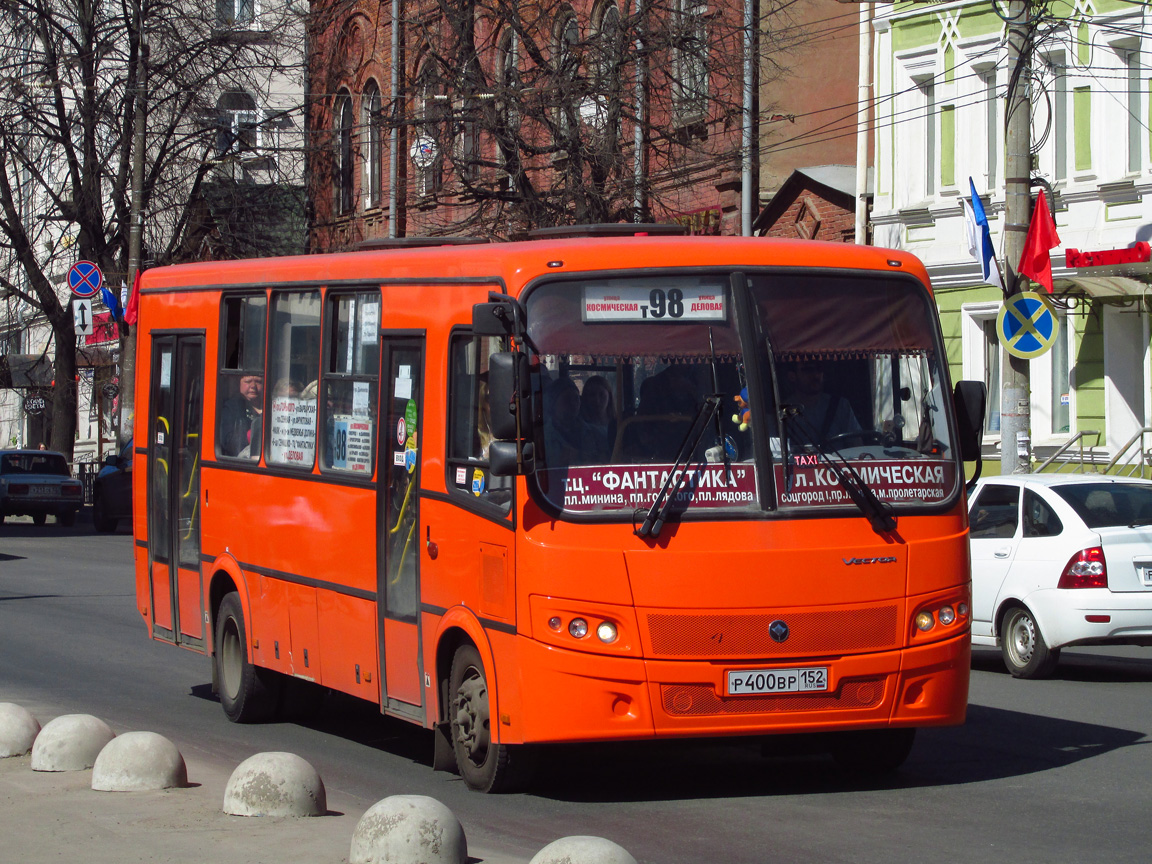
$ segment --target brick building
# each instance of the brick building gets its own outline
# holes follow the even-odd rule
[[[390,5],[322,0],[314,4],[310,37],[310,149],[311,247],[317,251],[353,248],[365,241],[407,236],[468,235],[504,239],[558,224],[678,220],[695,233],[741,233],[741,131],[746,109],[754,118],[758,104],[743,104],[742,0],[726,0],[708,5],[689,0],[650,0],[638,9],[617,0],[572,3],[538,0],[530,8],[497,2],[482,8],[466,2],[450,9],[429,3],[406,4],[395,25]],[[756,159],[748,175],[758,189]],[[638,59],[637,39],[646,46]]]

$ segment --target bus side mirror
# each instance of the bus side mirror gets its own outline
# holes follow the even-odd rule
[[[518,338],[523,335],[523,313],[518,303],[512,298],[497,294],[490,294],[490,298],[495,301],[473,305],[472,329],[476,335],[502,337],[513,336]]]
[[[980,462],[983,432],[985,420],[986,390],[984,382],[964,380],[956,383],[953,399],[957,425],[958,445],[962,461],[969,462]]]
[[[534,468],[534,458],[530,380],[530,368],[527,354],[516,352],[494,352],[489,359],[488,383],[492,441],[489,447],[490,471],[494,476],[510,476],[530,473]]]

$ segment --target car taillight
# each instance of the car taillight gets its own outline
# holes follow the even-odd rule
[[[17,495],[28,495],[30,486],[27,484],[9,484],[9,490],[10,494]]]
[[[1102,547],[1092,547],[1081,551],[1072,556],[1062,574],[1057,587],[1063,589],[1086,588],[1108,588],[1106,564]]]
[[[80,496],[83,487],[78,486],[64,486],[62,489],[62,494],[66,496]]]

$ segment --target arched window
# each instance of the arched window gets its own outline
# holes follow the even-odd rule
[[[364,130],[366,144],[364,158],[363,184],[365,207],[379,207],[382,199],[382,119],[381,114],[382,102],[379,88],[375,82],[370,80],[367,85],[361,101],[362,111],[361,125]]]
[[[677,120],[681,123],[703,119],[707,109],[709,65],[707,23],[707,5],[705,0],[676,0],[674,23],[674,67],[673,98]]]
[[[254,97],[243,91],[228,91],[221,95],[217,103],[216,153],[218,158],[229,156],[255,155],[259,144],[259,113]]]
[[[623,43],[624,37],[619,9],[615,2],[610,2],[600,9],[597,48],[594,67],[595,77],[593,93],[582,107],[582,115],[601,132],[620,133],[620,125],[622,86],[622,64],[625,53]]]
[[[555,58],[557,127],[560,133],[565,136],[571,131],[577,113],[580,97],[576,90],[579,74],[579,58],[577,47],[580,38],[579,28],[575,14],[571,9],[566,9],[558,15],[555,36]]]
[[[496,129],[496,139],[501,161],[512,185],[512,176],[518,171],[519,155],[518,135],[521,121],[521,101],[522,97],[519,64],[519,45],[515,31],[509,26],[501,35],[498,45],[498,99],[500,128]]]
[[[443,159],[441,150],[447,107],[438,68],[434,61],[429,60],[422,64],[417,76],[417,129],[410,148],[410,157],[416,170],[417,193],[421,195],[435,194],[441,189],[443,181]]]
[[[354,116],[351,95],[346,91],[341,91],[337,96],[334,113],[336,149],[335,158],[335,188],[336,210],[340,214],[349,213],[353,208],[353,174],[354,150],[353,146]]]

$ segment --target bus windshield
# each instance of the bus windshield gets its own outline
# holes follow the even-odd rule
[[[943,401],[947,393],[931,299],[918,281],[903,278],[805,272],[749,272],[732,287],[730,273],[685,274],[561,281],[541,285],[527,297],[528,336],[539,351],[536,387],[540,429],[535,486],[549,508],[569,514],[617,514],[628,518],[651,506],[672,475],[670,512],[692,515],[825,508],[857,508],[838,477],[846,469],[860,478],[885,505],[898,508],[947,501],[957,491],[958,471]]]

